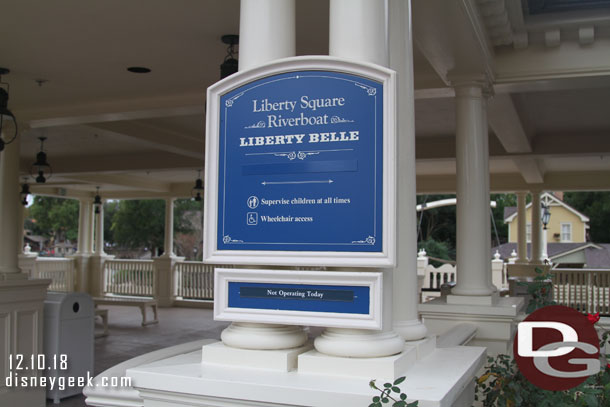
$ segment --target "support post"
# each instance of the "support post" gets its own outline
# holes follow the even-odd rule
[[[516,264],[528,264],[527,251],[526,224],[527,221],[526,216],[526,194],[525,190],[516,192],[517,198],[517,224],[518,228],[517,239],[517,257]]]
[[[155,277],[155,290],[154,297],[157,299],[159,307],[172,307],[174,299],[174,271],[176,263],[184,260],[184,257],[178,257],[173,253],[174,219],[174,202],[175,198],[167,198],[165,201],[165,224],[164,251],[163,255],[154,259]]]
[[[77,252],[71,257],[75,259],[75,276],[76,282],[74,285],[77,291],[86,292],[92,292],[93,287],[90,287],[89,271],[90,259],[92,255],[92,240],[93,230],[92,221],[93,217],[92,208],[92,204],[90,199],[79,199],[79,222]]]
[[[331,56],[346,58],[388,66],[387,40],[387,11],[384,1],[372,0],[330,0],[330,23],[329,50]],[[381,331],[371,331],[355,329],[328,328],[313,342],[317,351],[327,355],[345,357],[378,357],[394,355],[400,353],[404,347],[404,341],[393,331],[392,304],[392,270],[373,270],[383,272],[383,314]],[[415,273],[415,267],[410,272]]]
[[[388,31],[390,55],[389,66],[397,72],[397,101],[398,121],[397,125],[398,167],[397,198],[397,266],[393,272],[393,328],[405,340],[416,340],[426,337],[427,329],[419,318],[417,308],[420,301],[424,274],[418,274],[420,262],[428,264],[424,250],[422,258],[413,256],[417,251],[416,180],[415,143],[413,49],[410,1],[393,0],[389,1],[389,27]]]
[[[27,279],[27,275],[21,272],[18,265],[18,254],[22,252],[20,241],[17,237],[23,228],[21,221],[20,211],[19,180],[19,163],[20,137],[18,137],[10,144],[6,145],[4,150],[0,155],[0,236],[0,280],[20,280]]]
[[[490,231],[488,227],[489,209],[489,178],[487,141],[488,131],[485,118],[485,99],[483,95],[483,83],[472,82],[456,85],[456,113],[457,127],[456,134],[457,194],[457,283],[446,300],[451,303],[455,300],[462,302],[457,296],[490,296],[494,291],[490,282]]]
[[[532,190],[531,193],[532,198],[531,213],[531,222],[532,250],[530,264],[537,265],[542,265],[542,233],[541,210],[541,191],[537,190]]]
[[[240,7],[240,47],[239,70],[243,71],[277,59],[294,56],[296,51],[295,32],[295,0],[241,0]],[[223,344],[229,347],[258,350],[268,350],[294,348],[302,346],[307,341],[307,333],[302,327],[282,325],[234,322],[222,332],[221,337]],[[204,349],[204,359],[206,354]]]

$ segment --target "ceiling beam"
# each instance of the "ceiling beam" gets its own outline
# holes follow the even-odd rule
[[[121,120],[136,120],[152,118],[169,117],[191,115],[205,115],[205,88],[200,91],[157,97],[152,97],[128,99],[118,99],[106,101],[99,101],[76,104],[47,106],[43,108],[15,109],[14,114],[22,120],[28,122],[32,128],[69,125]]]
[[[507,153],[528,153],[533,151],[528,137],[525,131],[520,118],[516,110],[511,96],[507,94],[496,95],[488,101],[488,121],[496,136],[504,148]]]
[[[507,153],[501,143],[495,142],[495,138],[490,138],[490,159],[542,159],[546,157],[552,157],[597,156],[610,154],[610,145],[607,132],[565,133],[556,133],[540,134],[533,138],[531,144],[531,152],[517,153]],[[417,160],[431,160],[455,158],[455,136],[446,136],[444,137],[417,137],[416,142],[416,154]],[[573,142],[578,139],[578,143]]]
[[[145,145],[153,148],[184,156],[203,160],[204,154],[204,141],[202,133],[200,140],[197,140],[177,132],[139,121],[118,121],[114,122],[108,122],[92,123],[88,126],[118,133],[145,143]]]
[[[496,51],[495,62],[496,83],[499,84],[528,81],[547,81],[553,79],[610,75],[610,38],[599,38],[587,46],[582,46],[576,41],[566,41],[553,48],[548,48],[543,45],[531,45],[525,49],[516,50],[512,49],[504,49]]]
[[[73,175],[67,174],[62,177],[74,180],[75,181],[88,183],[92,185],[111,185],[129,188],[135,190],[158,192],[165,193],[170,191],[170,184],[149,178],[128,175],[110,174]]]
[[[196,159],[168,153],[158,152],[151,153],[108,155],[102,156],[98,155],[82,156],[55,157],[52,162],[54,174],[95,173],[117,173],[131,171],[139,171],[143,172],[157,170],[187,169],[191,169],[195,170],[203,168],[204,163],[202,158]],[[30,158],[20,160],[20,169],[22,174],[29,174],[32,162]]]
[[[534,158],[517,158],[513,160],[518,168],[526,183],[531,184],[538,184],[544,182],[544,172],[542,164],[541,166],[541,161]]]
[[[453,1],[437,0],[413,1],[413,15],[418,16],[413,21],[413,38],[418,49],[426,58],[432,67],[445,84],[449,85],[451,82],[449,78],[450,74],[484,76],[491,80],[495,77],[492,67],[493,50],[474,0],[457,0]]]

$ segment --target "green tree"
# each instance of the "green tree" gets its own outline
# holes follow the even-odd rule
[[[35,234],[41,235],[52,239],[55,241],[76,240],[78,236],[79,202],[72,199],[55,198],[39,196],[35,196],[33,204],[29,207],[28,214],[31,226]]]
[[[135,249],[145,247],[149,248],[153,253],[164,245],[165,211],[165,202],[161,200],[123,200],[116,203],[110,229],[112,233],[110,240],[124,247]],[[185,211],[192,210],[201,210],[201,203],[186,199],[175,200],[174,209],[174,233],[188,233],[192,231],[192,227],[184,216]]]
[[[597,243],[610,243],[610,192],[566,192],[564,195],[564,202],[581,212],[590,218],[590,240]]]

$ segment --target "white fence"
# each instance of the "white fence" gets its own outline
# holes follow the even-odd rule
[[[68,258],[53,258],[39,257],[36,262],[32,272],[32,278],[49,279],[53,281],[47,289],[51,291],[58,291],[69,292],[74,291],[75,285],[75,274],[74,259]]]
[[[214,296],[214,269],[217,265],[204,264],[200,262],[193,262],[185,261],[176,264],[174,270],[174,279],[175,295],[181,299],[188,300],[211,300]]]
[[[110,259],[105,261],[104,265],[103,290],[104,294],[111,294],[137,296],[153,296],[155,292],[155,275],[154,264],[152,260],[118,260]]]
[[[595,313],[606,315],[610,314],[610,269],[564,269],[558,268],[551,271],[553,275],[553,295],[554,299],[558,304],[567,306],[578,310],[582,312]]]

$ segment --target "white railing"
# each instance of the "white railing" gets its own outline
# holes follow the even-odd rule
[[[68,258],[55,258],[37,257],[32,278],[49,279],[53,280],[48,289],[50,291],[56,291],[69,292],[74,291],[75,283],[75,263],[74,259]]]
[[[120,260],[110,259],[105,261],[104,266],[104,283],[103,290],[104,294],[111,294],[137,296],[153,296],[155,292],[155,272],[152,260]]]
[[[444,264],[438,268],[437,268],[432,265],[427,265],[424,271],[424,283],[422,288],[425,290],[435,290],[440,291],[442,285],[451,282],[455,282],[456,274],[456,270],[455,266],[448,264]]]
[[[559,268],[552,270],[553,278],[553,293],[554,301],[560,305],[564,305],[578,310],[582,312],[595,313],[606,315],[610,314],[610,269],[563,269]]]
[[[206,264],[199,262],[193,262],[185,261],[176,263],[174,271],[174,276],[175,296],[182,299],[188,300],[192,299],[197,300],[201,300],[205,299],[209,300],[214,298],[214,269],[217,265]]]

